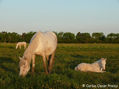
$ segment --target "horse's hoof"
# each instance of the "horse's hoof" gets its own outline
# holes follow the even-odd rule
[[[33,75],[34,75],[34,72],[30,73]]]
[[[50,74],[51,74],[51,71],[47,72]]]
[[[48,72],[46,72],[46,75],[48,75]]]

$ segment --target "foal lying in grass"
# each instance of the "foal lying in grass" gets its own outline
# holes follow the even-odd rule
[[[79,70],[85,72],[89,72],[87,71],[94,72],[106,72],[102,70],[105,70],[106,60],[105,58],[101,58],[101,59],[91,64],[87,63],[82,63],[76,66],[75,69],[77,72]]]

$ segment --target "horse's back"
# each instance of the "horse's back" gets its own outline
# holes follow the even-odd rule
[[[44,41],[42,39],[42,42],[45,42],[43,44],[45,50],[45,54],[48,55],[52,54],[53,52],[53,50],[54,52],[57,46],[57,35],[56,37],[55,33],[51,32],[47,32],[43,34]]]
[[[47,52],[44,54],[49,55],[50,54],[56,49],[57,45],[57,39],[56,35],[52,32],[44,32],[46,33],[41,32],[37,32],[32,38],[30,42],[30,44],[34,44],[34,46],[36,46],[34,50],[35,50],[36,53],[40,53]]]
[[[30,44],[34,39],[38,38],[39,39],[46,39],[44,40],[48,39],[46,40],[51,41],[51,39],[54,40],[54,39],[57,40],[57,35],[56,37],[55,33],[51,32],[36,32],[38,33],[34,34],[30,41]]]
[[[43,36],[45,40],[44,42],[47,43],[50,45],[58,44],[57,43],[57,39],[56,35],[52,32],[46,32],[46,34],[45,32]],[[48,46],[47,44],[46,46]],[[45,41],[46,41],[47,42],[45,42]]]
[[[83,71],[87,71],[91,68],[91,64],[85,63],[81,63],[77,66],[78,68],[78,70]]]
[[[23,45],[21,44],[26,44],[26,42],[19,42],[16,44]]]

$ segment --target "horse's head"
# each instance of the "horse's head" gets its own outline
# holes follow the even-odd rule
[[[19,57],[20,61],[19,63],[20,71],[19,75],[21,76],[25,76],[28,72],[30,69],[30,65],[29,65],[27,60],[23,57],[24,58]]]
[[[106,60],[106,58],[101,58],[101,64],[102,70],[105,70]]]

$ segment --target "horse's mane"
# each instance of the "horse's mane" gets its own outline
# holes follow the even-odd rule
[[[43,34],[41,32],[37,32],[32,38],[28,47],[25,51],[24,54],[24,58],[28,59],[26,60],[30,62],[32,55],[36,48],[37,48],[38,42],[40,35],[41,34]]]
[[[101,59],[94,62],[95,63],[100,63],[101,61]]]
[[[102,60],[101,59],[97,61],[91,64],[94,64],[92,65],[98,64],[101,68],[102,63],[101,62]]]

